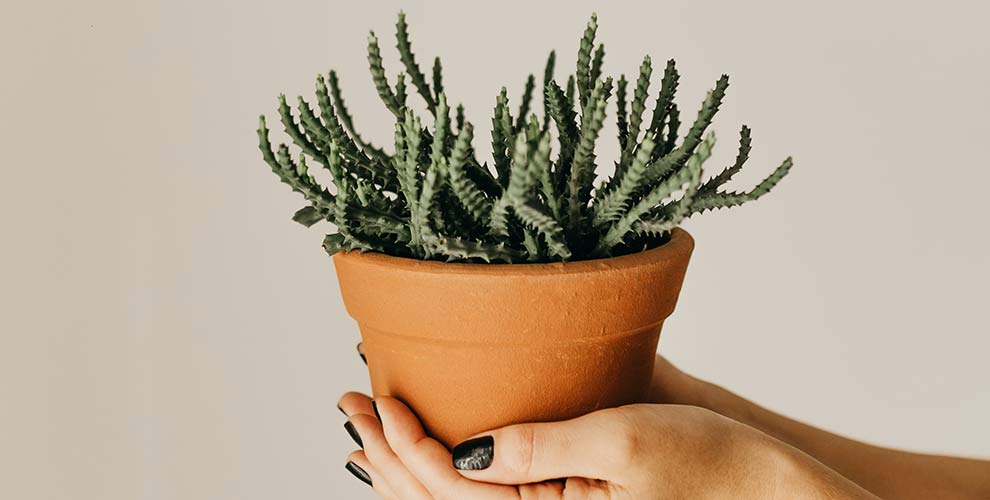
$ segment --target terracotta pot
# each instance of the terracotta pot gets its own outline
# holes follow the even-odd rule
[[[360,327],[374,395],[391,395],[405,402],[415,410],[430,434],[449,447],[476,433],[514,423],[568,419],[607,407],[640,402],[648,389],[662,323],[674,310],[694,244],[691,235],[677,228],[667,243],[645,252],[606,259],[550,264],[468,264],[413,260],[374,253],[337,253],[334,261],[345,305]]]

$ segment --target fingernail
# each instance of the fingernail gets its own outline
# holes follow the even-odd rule
[[[380,421],[381,421],[381,417],[377,407],[376,401],[372,400],[372,403],[373,411],[376,417]]]
[[[459,470],[482,470],[488,468],[492,463],[494,456],[494,439],[490,435],[466,441],[454,447],[452,451],[453,463],[454,467]]]
[[[345,467],[349,472],[357,478],[369,486],[373,486],[372,481],[370,477],[366,471],[359,466],[353,462],[348,462]]]
[[[338,404],[337,407],[340,412],[346,416],[350,417],[347,415],[346,411],[344,411],[342,407]]]
[[[358,343],[356,349],[357,347],[357,351],[363,362],[367,365],[367,358],[366,358],[362,348],[363,343]]]
[[[356,443],[363,449],[363,442],[360,436],[351,422],[347,421],[344,425],[345,430]]]

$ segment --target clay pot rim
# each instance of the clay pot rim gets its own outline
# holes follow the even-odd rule
[[[691,251],[694,246],[694,238],[686,231],[678,227],[673,229],[669,240],[662,245],[644,251],[612,257],[567,262],[495,264],[432,261],[389,255],[385,253],[352,251],[335,255],[335,259],[357,260],[362,265],[370,265],[402,271],[431,274],[462,275],[521,276],[574,274],[624,270],[651,265],[672,258],[676,255]]]

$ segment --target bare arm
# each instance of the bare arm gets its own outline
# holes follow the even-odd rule
[[[881,498],[902,499],[924,499],[943,498],[966,499],[990,499],[990,461],[911,453],[871,445],[833,434],[775,413],[715,385],[695,378],[680,371],[662,357],[658,357],[653,386],[652,402],[677,403],[703,407],[755,428],[806,453]]]

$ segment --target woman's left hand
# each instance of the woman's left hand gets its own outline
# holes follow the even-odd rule
[[[577,499],[642,500],[677,498],[799,498],[827,492],[834,498],[874,498],[800,452],[749,427],[698,407],[670,405],[635,405],[600,411],[564,422],[515,425],[483,433],[450,450],[428,436],[411,410],[395,398],[381,397],[374,402],[363,394],[347,393],[340,401],[340,409],[350,417],[346,428],[364,449],[351,453],[347,468],[370,483],[379,496],[388,500],[430,500]]]

